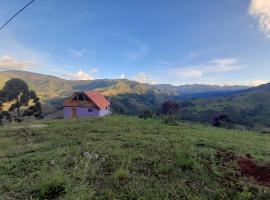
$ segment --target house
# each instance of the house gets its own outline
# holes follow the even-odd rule
[[[67,99],[64,103],[64,107],[63,111],[64,117],[65,119],[76,118],[100,117],[101,117],[105,116],[109,114],[110,114],[110,103],[104,96],[97,92],[93,91],[86,91],[84,92],[75,92],[72,96],[71,98]]]

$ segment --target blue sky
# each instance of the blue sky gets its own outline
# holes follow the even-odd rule
[[[269,81],[270,67],[270,0],[135,0],[75,0],[37,0],[0,32],[0,70],[17,69],[25,70],[48,74],[69,79],[126,78],[149,83],[168,83],[176,85],[197,83],[227,85],[238,84],[255,85]],[[29,0],[0,0],[0,20],[1,24],[26,4]]]

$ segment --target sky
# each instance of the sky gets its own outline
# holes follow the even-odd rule
[[[154,84],[169,84],[178,85],[199,83],[204,84],[229,85],[259,85],[270,81],[270,0],[135,0],[36,0],[4,28],[0,32],[0,70],[23,70],[52,75],[71,80],[114,79],[124,78]],[[0,0],[0,26],[20,9],[30,1],[28,0]]]

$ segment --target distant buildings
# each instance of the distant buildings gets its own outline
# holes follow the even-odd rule
[[[72,97],[65,101],[64,104],[64,108],[63,112],[64,116],[65,119],[78,118],[98,117],[102,117],[107,115],[110,114],[110,103],[104,96],[97,92],[93,91],[86,91],[84,92],[75,92],[72,96]]]

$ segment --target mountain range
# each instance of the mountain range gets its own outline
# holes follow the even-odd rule
[[[200,84],[188,85],[184,85],[176,86],[168,84],[161,84],[153,85],[145,83],[141,83],[134,81],[126,79],[100,79],[85,81],[79,81],[67,80],[53,76],[24,71],[15,70],[11,70],[7,71],[0,72],[0,88],[3,87],[4,83],[8,80],[12,78],[19,78],[25,80],[29,86],[39,94],[42,99],[46,99],[63,96],[68,94],[75,90],[96,90],[101,92],[107,96],[114,96],[122,94],[143,94],[150,91],[155,92],[159,94],[171,96],[175,96],[187,94],[204,93],[226,91],[237,91],[249,88],[246,86],[227,86],[205,85]]]
[[[175,86],[168,84],[161,84],[153,85],[145,83],[141,83],[126,79],[101,79],[82,81],[67,80],[53,76],[24,71],[12,70],[0,72],[0,88],[2,88],[5,82],[12,78],[19,78],[24,80],[39,96],[43,102],[45,114],[52,112],[61,106],[65,98],[72,94],[73,91],[80,90],[95,90],[100,92],[109,98],[112,103],[112,107],[115,112],[124,114],[135,115],[145,110],[157,110],[165,100],[171,100],[181,102],[181,118],[185,120],[205,122],[211,122],[214,116],[220,114],[226,114],[231,118],[234,123],[246,125],[253,127],[260,126],[270,126],[270,83],[256,87],[251,88],[246,86],[228,86],[204,85],[200,84]]]

